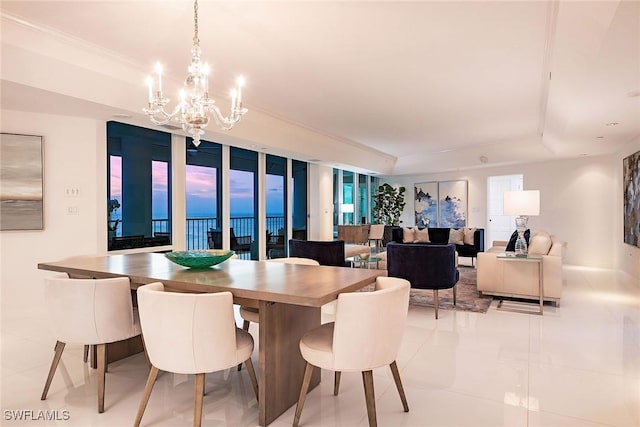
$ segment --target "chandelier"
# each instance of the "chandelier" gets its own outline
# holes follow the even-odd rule
[[[171,101],[163,95],[162,86],[162,66],[158,62],[155,67],[156,78],[148,76],[146,81],[148,88],[148,105],[143,110],[154,124],[161,125],[167,124],[172,120],[182,125],[183,130],[193,137],[193,142],[196,147],[200,144],[200,139],[210,120],[208,113],[212,112],[217,125],[224,130],[230,130],[248,110],[242,106],[242,88],[245,82],[241,75],[237,80],[237,87],[231,91],[231,113],[227,118],[223,115],[213,99],[209,97],[208,77],[209,73],[209,65],[200,61],[201,52],[198,35],[198,1],[194,0],[194,29],[193,46],[191,50],[191,62],[188,68],[188,74],[185,80],[184,87],[180,92],[180,101],[171,112],[165,111],[165,106]]]

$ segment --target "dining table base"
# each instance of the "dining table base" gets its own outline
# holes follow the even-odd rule
[[[321,311],[319,307],[311,307],[279,303],[260,301],[259,309],[259,423],[262,427],[268,425],[297,402],[303,379],[306,363],[302,357],[299,347],[299,342],[303,335],[321,324]],[[310,385],[310,389],[320,384],[320,370],[315,370]]]

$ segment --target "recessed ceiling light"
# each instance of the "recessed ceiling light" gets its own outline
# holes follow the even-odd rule
[[[581,153],[580,156],[584,156],[582,157],[587,156],[588,156],[588,153]]]
[[[620,124],[617,122],[610,122],[605,124],[607,125],[605,126],[616,126]]]
[[[480,162],[484,164],[488,162],[488,157],[487,157],[483,155],[482,156],[481,155],[479,159],[480,161]]]
[[[595,138],[600,139],[604,139],[604,136],[598,136]]]
[[[258,146],[255,144],[251,144],[250,146],[251,148],[255,148]]]

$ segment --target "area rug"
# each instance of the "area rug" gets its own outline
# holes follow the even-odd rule
[[[460,279],[456,286],[457,288],[457,299],[455,308],[453,305],[453,291],[449,289],[439,291],[439,309],[476,312],[481,313],[486,313],[492,301],[492,296],[480,296],[477,289],[477,271],[474,267],[459,266]],[[433,290],[411,289],[410,296],[410,305],[430,307],[434,307]]]

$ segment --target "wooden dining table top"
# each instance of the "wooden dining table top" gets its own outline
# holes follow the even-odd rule
[[[315,307],[319,307],[337,298],[338,294],[358,290],[375,281],[376,277],[384,274],[383,270],[375,270],[325,266],[314,266],[246,260],[231,259],[212,267],[204,269],[190,269],[175,264],[159,253],[137,253],[116,255],[71,257],[60,261],[39,263],[37,268],[45,270],[64,272],[75,275],[101,278],[129,276],[133,287],[158,281],[173,289],[194,292],[211,292],[230,291],[237,298],[258,301],[265,301]]]

